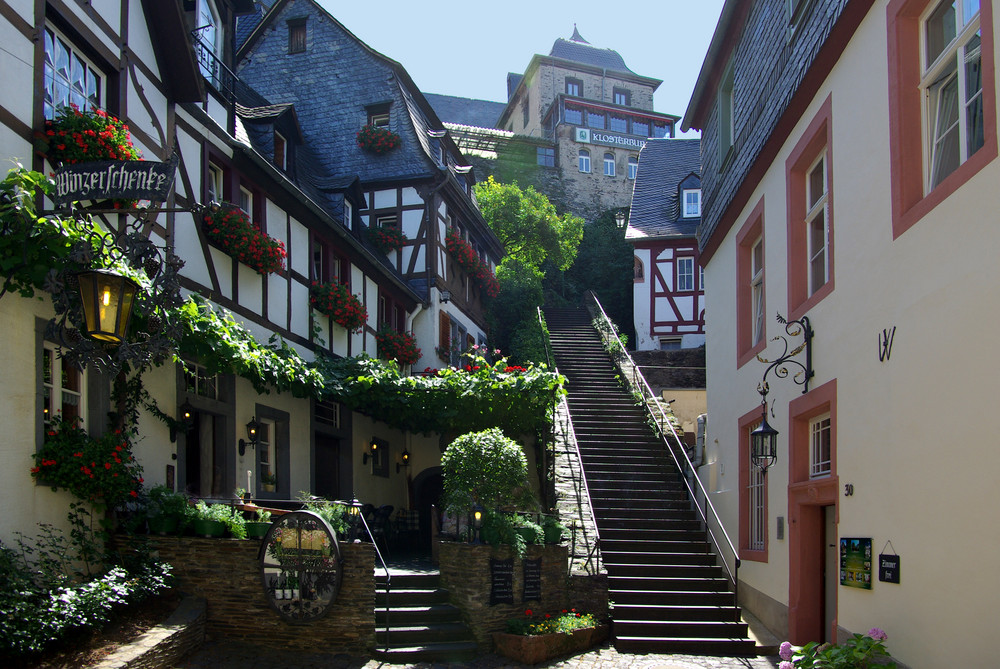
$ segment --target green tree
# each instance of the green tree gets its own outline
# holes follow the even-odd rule
[[[516,183],[506,184],[498,182],[491,176],[486,181],[475,184],[475,194],[485,220],[502,243],[508,258],[516,259],[524,266],[534,268],[539,271],[547,260],[560,270],[565,270],[573,264],[583,234],[584,224],[583,219],[570,213],[560,215],[547,197],[530,186],[524,191]]]
[[[470,511],[477,503],[488,509],[528,509],[536,505],[535,498],[530,488],[527,460],[523,450],[517,442],[505,436],[499,428],[491,428],[480,432],[470,432],[459,437],[447,447],[441,458],[443,481],[443,497],[447,510],[455,512]]]

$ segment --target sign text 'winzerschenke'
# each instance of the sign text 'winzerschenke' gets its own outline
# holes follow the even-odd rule
[[[67,165],[56,170],[54,177],[56,187],[52,199],[55,204],[64,204],[72,201],[110,199],[165,200],[171,189],[177,164],[176,157],[169,162],[139,161],[99,161]]]

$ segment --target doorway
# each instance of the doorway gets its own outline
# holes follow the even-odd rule
[[[824,550],[823,599],[824,621],[823,628],[823,642],[836,642],[837,606],[837,598],[840,573],[840,567],[839,540],[836,519],[836,505],[823,506],[824,520]]]
[[[805,485],[790,485],[789,530],[789,639],[793,644],[802,645],[808,642],[830,640],[836,625],[839,576],[839,554],[837,532],[836,479],[814,480]]]
[[[440,503],[443,487],[443,479],[440,468],[436,467],[422,472],[413,480],[413,487],[416,507],[419,517],[419,549],[430,554],[432,538],[432,507],[440,508]]]
[[[342,498],[340,482],[340,439],[321,433],[315,433],[315,491],[317,495],[329,500],[337,500]]]
[[[221,446],[224,441],[219,433],[223,426],[223,420],[215,415],[204,412],[195,412],[192,416],[191,426],[186,434],[183,490],[192,496],[204,498],[225,496],[225,456]]]

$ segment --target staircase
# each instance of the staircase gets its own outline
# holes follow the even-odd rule
[[[647,412],[618,381],[617,371],[585,309],[545,309],[545,316],[557,367],[567,379],[568,404],[600,537],[601,551],[609,579],[609,597],[614,604],[612,613],[614,646],[620,651],[638,653],[680,653],[735,656],[755,655],[755,646],[741,617],[728,579],[718,563],[692,507],[680,475],[662,440],[646,422]]]
[[[419,573],[408,570],[392,570],[387,608],[385,574],[376,577],[376,645],[375,656],[392,664],[408,664],[420,662],[461,661],[474,659],[477,654],[477,646],[473,634],[462,620],[460,610],[448,603],[448,591],[440,587],[440,573],[435,571]]]

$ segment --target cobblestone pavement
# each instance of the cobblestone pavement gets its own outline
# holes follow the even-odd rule
[[[524,666],[497,655],[487,655],[469,662],[445,663],[392,664],[372,659],[343,655],[313,654],[263,649],[232,642],[207,642],[200,650],[176,666],[180,669],[385,669],[407,667],[413,669],[518,669]],[[777,657],[734,658],[679,655],[636,655],[619,653],[612,647],[604,647],[579,655],[534,666],[541,668],[566,669],[776,669],[779,661]]]

